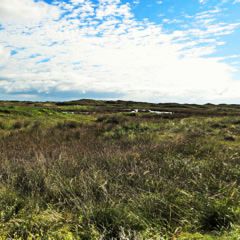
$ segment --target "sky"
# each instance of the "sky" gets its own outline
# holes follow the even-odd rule
[[[240,103],[240,0],[10,0],[0,0],[0,100],[62,101],[85,98],[102,99],[118,99],[153,102],[208,103]]]

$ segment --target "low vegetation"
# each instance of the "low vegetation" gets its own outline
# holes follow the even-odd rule
[[[49,239],[78,240],[97,239],[141,240],[145,239],[160,240],[240,240],[240,113],[236,105],[205,105],[151,104],[143,103],[83,100],[63,103],[0,102],[0,239]],[[174,114],[158,114],[147,111],[150,110],[169,112]]]

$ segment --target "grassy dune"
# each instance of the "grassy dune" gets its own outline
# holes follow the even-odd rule
[[[0,102],[0,239],[61,239],[65,240],[86,239],[107,239],[201,240],[240,240],[240,113],[238,105],[202,105],[156,104],[125,102],[120,101],[116,102],[82,100],[73,102],[60,103]],[[149,109],[159,111],[168,111],[174,114],[162,114],[148,113]],[[138,109],[139,113],[132,113],[132,109]]]

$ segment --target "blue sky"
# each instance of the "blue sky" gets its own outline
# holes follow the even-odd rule
[[[0,5],[0,99],[37,100],[66,100],[82,98],[113,99],[127,99],[139,101],[204,103],[208,102],[219,103],[240,103],[240,0],[234,0],[64,0],[1,0]]]

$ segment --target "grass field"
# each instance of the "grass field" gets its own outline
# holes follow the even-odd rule
[[[158,104],[112,101],[79,100],[81,101],[36,103],[30,102],[0,102],[0,239],[54,239],[73,240],[102,239],[141,240],[145,239],[162,240],[240,240],[240,105],[200,105]]]

